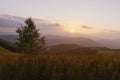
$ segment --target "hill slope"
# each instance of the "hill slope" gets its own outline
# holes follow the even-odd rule
[[[49,35],[45,35],[46,37],[46,45],[51,46],[52,45],[65,44],[76,44],[81,46],[92,47],[104,47],[104,45],[91,39],[85,38],[79,37],[81,38],[71,37],[65,37],[57,36]],[[17,39],[17,35],[0,35],[0,39],[1,39],[14,43],[18,40],[15,39]]]
[[[7,49],[7,50],[15,52],[16,51],[16,47],[13,43],[0,39],[0,47]]]
[[[49,49],[44,53],[55,54],[93,54],[97,53],[97,49],[93,49],[89,47],[83,47],[78,45],[72,44],[60,44],[58,45],[50,46]]]
[[[69,38],[65,37],[67,38],[58,38],[48,39],[47,42],[48,45],[52,45],[63,44],[76,44],[81,46],[92,47],[103,47],[104,45],[93,40],[86,38],[73,38],[67,37]]]

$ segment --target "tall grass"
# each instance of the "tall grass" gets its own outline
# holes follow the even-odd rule
[[[39,55],[35,56],[31,55],[9,54],[11,55],[0,55],[0,80],[120,80],[120,54],[105,54],[87,55]]]

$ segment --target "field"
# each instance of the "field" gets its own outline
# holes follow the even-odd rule
[[[30,55],[16,54],[18,53],[14,54],[10,53],[11,54],[1,54],[0,57],[0,80],[120,80],[120,54],[103,54],[85,55],[81,54],[69,55],[54,55]]]

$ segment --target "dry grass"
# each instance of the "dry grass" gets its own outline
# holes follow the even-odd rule
[[[0,80],[120,80],[120,54],[105,54],[87,55],[39,55],[35,56],[31,55],[10,54],[11,55],[5,54],[1,55],[0,56]]]

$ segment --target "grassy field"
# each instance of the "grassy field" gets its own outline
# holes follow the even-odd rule
[[[0,57],[0,80],[120,80],[120,54],[104,54],[86,55],[48,55],[26,55],[14,54],[10,53],[12,54],[1,54]]]

